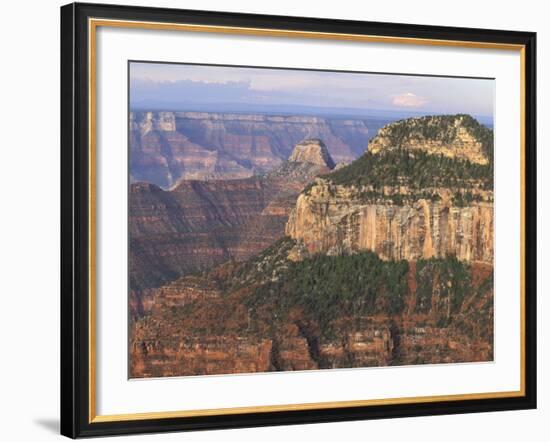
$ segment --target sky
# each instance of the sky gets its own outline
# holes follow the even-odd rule
[[[217,105],[221,111],[262,109],[285,110],[316,109],[331,112],[337,109],[345,109],[347,113],[356,111],[361,113],[392,112],[416,114],[443,114],[464,113],[492,120],[494,101],[494,79],[454,78],[384,74],[254,68],[138,62],[130,62],[130,105],[132,109],[201,110],[216,110]]]

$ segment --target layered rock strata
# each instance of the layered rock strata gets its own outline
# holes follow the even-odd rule
[[[326,180],[318,179],[313,187],[299,196],[286,226],[286,234],[303,243],[310,253],[334,254],[364,250],[370,250],[387,260],[415,260],[436,257],[456,256],[460,260],[493,263],[494,228],[493,204],[486,202],[473,203],[466,207],[456,207],[448,200],[433,201],[421,199],[409,205],[377,204],[365,202],[361,191],[355,187],[335,185]]]
[[[286,234],[298,241],[311,253],[337,254],[369,250],[386,260],[416,260],[452,256],[464,261],[493,263],[494,212],[491,169],[489,165],[492,147],[492,132],[467,115],[453,115],[413,118],[392,123],[382,128],[369,144],[369,149],[363,158],[325,178],[319,178],[299,196],[285,229]],[[424,180],[427,173],[418,173],[428,167],[442,187],[418,186],[404,170],[415,173]],[[400,160],[403,170],[396,170],[387,162],[393,159]],[[371,181],[369,176],[376,176],[385,183],[360,184]],[[355,166],[363,160],[366,170],[360,170]],[[452,163],[441,161],[443,157],[451,158]],[[396,150],[400,151],[399,155],[392,154]]]
[[[335,167],[335,164],[330,155],[326,146],[322,140],[318,139],[307,139],[297,144],[288,160],[291,162],[297,162],[308,163],[328,167],[331,169]]]
[[[379,130],[377,134],[368,144],[368,151],[375,153],[393,149],[421,150],[430,154],[443,155],[452,158],[462,159],[478,164],[488,164],[489,160],[488,150],[492,148],[492,131],[484,127],[469,115],[446,116],[431,116],[408,119],[389,124]]]
[[[289,161],[253,183],[251,178],[235,184],[236,193],[216,189],[211,193],[201,185],[187,183],[181,213],[165,191],[155,201],[141,200],[143,222],[136,222],[136,235],[151,236],[151,250],[160,243],[154,232],[165,229],[168,236],[186,229],[197,238],[199,225],[208,224],[204,237],[217,238],[219,233],[231,231],[212,249],[229,253],[229,260],[202,273],[184,276],[158,289],[149,289],[131,305],[140,312],[132,318],[130,334],[130,377],[148,377],[295,370],[489,361],[493,360],[493,235],[494,229],[491,155],[492,135],[469,116],[460,115],[407,120],[383,129],[364,158],[313,181],[314,176],[331,170],[322,141],[309,139],[297,146]],[[260,252],[261,238],[282,236],[284,231],[288,236]],[[437,187],[426,185],[426,178],[437,175]],[[169,116],[156,124],[171,126]],[[194,257],[188,247],[183,256]],[[200,243],[195,251],[203,256]]]
[[[336,161],[351,161],[365,150],[369,138],[385,122],[380,120],[325,118],[306,116],[285,116],[254,114],[237,114],[194,112],[130,112],[130,173],[132,181],[145,181],[166,189],[173,187],[180,180],[238,179],[267,172],[281,165],[291,154],[294,145],[307,138],[321,138]]]
[[[244,260],[264,249],[283,236],[286,221],[300,191],[317,175],[329,172],[333,163],[324,145],[317,144],[318,153],[310,147],[311,161],[305,156],[286,162],[266,175],[235,180],[209,181],[182,181],[173,189],[168,191],[148,183],[133,183],[130,189],[130,215],[129,219],[130,241],[130,280],[132,312],[139,313],[148,309],[147,288],[160,286],[183,275],[210,268],[227,260]],[[145,295],[144,300],[139,300],[140,292]]]
[[[450,299],[443,294],[436,273],[428,290],[429,304],[425,306],[426,287],[419,293],[420,276],[414,263],[409,263],[408,286],[402,307],[391,315],[382,313],[366,316],[333,318],[333,333],[327,337],[317,323],[300,308],[294,308],[288,315],[278,318],[276,328],[269,311],[252,311],[246,307],[246,300],[254,296],[254,284],[225,292],[224,285],[239,273],[240,265],[224,266],[201,277],[185,277],[165,288],[157,290],[155,306],[151,313],[132,324],[130,348],[130,377],[148,377],[345,368],[488,361],[493,359],[493,294],[491,285],[481,288],[492,275],[492,266],[483,264],[471,264],[470,273],[474,286],[451,314]]]

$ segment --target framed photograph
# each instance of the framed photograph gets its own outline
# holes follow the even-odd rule
[[[536,216],[535,33],[74,3],[61,8],[61,433],[70,437],[258,426],[536,408]]]

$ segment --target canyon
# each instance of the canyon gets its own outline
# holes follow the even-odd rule
[[[151,183],[134,183],[130,185],[129,223],[130,241],[129,269],[130,273],[131,312],[136,313],[146,311],[151,288],[158,287],[183,275],[207,269],[229,260],[245,260],[266,248],[283,235],[286,221],[298,194],[314,177],[331,171],[334,163],[324,143],[317,139],[304,140],[309,150],[302,152],[303,145],[297,145],[295,152],[301,152],[265,175],[240,179],[207,181],[183,180],[171,190],[164,190]]]
[[[309,138],[321,138],[326,144],[335,163],[352,161],[363,153],[370,139],[388,120],[380,119],[305,116],[301,115],[277,115],[188,112],[144,112],[130,112],[129,131],[130,166],[130,178],[133,183],[142,181],[154,184],[164,189],[172,188],[181,180],[221,180],[245,178],[271,171],[286,161],[297,143]]]
[[[365,153],[347,165],[335,165],[329,143],[319,137],[298,141],[280,164],[262,175],[228,180],[181,180],[168,191],[152,184],[138,183],[131,184],[131,252],[130,337],[130,377],[150,377],[360,367],[489,361],[493,360],[493,238],[494,234],[492,132],[467,115],[456,115],[407,119],[386,125],[372,138]],[[151,125],[173,125],[170,115]]]

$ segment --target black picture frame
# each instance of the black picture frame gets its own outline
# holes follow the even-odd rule
[[[536,408],[536,129],[536,33],[525,32],[339,20],[141,7],[72,3],[61,8],[61,326],[61,434],[72,438],[93,436],[260,426],[465,413]],[[88,18],[98,18],[166,23],[174,23],[343,34],[386,36],[391,37],[521,45],[524,51],[524,145],[524,282],[524,388],[524,396],[412,403],[266,412],[190,417],[173,417],[97,422],[90,420],[90,350],[89,261],[90,247],[88,233],[90,222],[89,154],[87,149],[89,138],[89,31]]]

